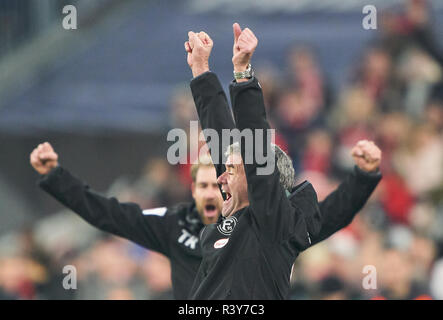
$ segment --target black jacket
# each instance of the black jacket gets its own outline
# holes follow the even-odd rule
[[[355,166],[338,188],[326,197],[323,201],[319,202],[315,191],[311,184],[306,180],[293,189],[289,198],[294,206],[302,208],[304,212],[310,216],[308,220],[312,245],[325,239],[349,224],[365,204],[382,177],[380,172],[368,173]],[[206,72],[191,81],[191,89],[202,129],[211,129],[216,131],[220,138],[224,129],[233,130],[236,126],[225,93],[215,73]],[[218,177],[225,171],[224,166],[226,145],[219,143],[218,156],[214,161]],[[236,90],[231,90],[231,101],[236,98],[232,95]],[[257,84],[256,91],[261,94],[261,88]]]
[[[195,203],[183,203],[172,207],[143,210],[135,203],[123,203],[114,198],[107,198],[95,192],[80,180],[72,175],[65,169],[59,166],[39,180],[39,186],[64,205],[72,210],[89,223],[101,230],[130,240],[148,249],[162,253],[170,259],[171,265],[171,273],[174,297],[178,299],[186,299],[201,261],[201,254],[198,235],[203,226],[195,207]]]
[[[368,174],[356,168],[341,186],[319,205],[315,191],[310,183],[306,181],[296,187],[288,200],[279,183],[279,174],[277,169],[271,176],[259,176],[255,174],[257,164],[245,165],[247,177],[250,206],[241,210],[219,224],[207,226],[201,234],[203,261],[191,291],[191,298],[198,299],[285,299],[289,288],[290,269],[299,252],[324,239],[351,222],[354,216],[362,207],[380,179],[380,174]],[[201,123],[203,129],[215,129],[221,138],[222,129],[235,127],[223,90],[215,74],[208,72],[191,81],[191,87]],[[240,131],[247,128],[256,129],[268,129],[260,84],[255,78],[246,83],[232,84],[230,88],[236,126]],[[223,152],[225,147],[219,143],[218,158],[212,158],[216,162],[217,176],[223,172]],[[228,233],[222,231],[226,223],[232,230]]]
[[[245,162],[245,146],[243,142],[241,150],[248,188],[249,205],[220,222],[205,227],[201,234],[201,242],[203,259],[191,292],[191,299],[285,299],[289,291],[290,275],[293,263],[299,252],[310,246],[311,242],[307,223],[302,211],[292,205],[280,183],[278,170],[274,170],[268,175],[257,175],[258,166],[254,151],[252,164]],[[268,128],[261,90],[256,79],[243,83],[233,83],[230,88],[236,126],[239,130]],[[265,134],[261,142],[270,151],[270,145]],[[254,135],[252,145],[256,145],[256,139]]]

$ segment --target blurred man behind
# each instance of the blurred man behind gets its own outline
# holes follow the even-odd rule
[[[61,203],[72,210],[89,223],[101,230],[130,240],[146,248],[163,254],[170,259],[173,290],[175,299],[185,299],[194,279],[201,261],[201,255],[198,235],[204,224],[215,223],[219,216],[222,205],[222,199],[218,186],[214,167],[209,156],[201,157],[199,162],[191,167],[192,185],[192,194],[194,201],[173,206],[144,210],[134,203],[120,202],[115,198],[107,198],[95,192],[80,180],[72,175],[58,163],[58,155],[49,143],[45,142],[37,147],[30,155],[30,163],[40,175],[39,186],[55,198]]]

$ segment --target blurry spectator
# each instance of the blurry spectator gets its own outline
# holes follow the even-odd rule
[[[302,95],[299,91],[289,90],[283,92],[280,98],[278,107],[279,117],[279,121],[281,125],[291,131],[302,131],[312,127],[317,119],[318,114],[316,109],[308,106]]]
[[[296,170],[300,169],[301,161],[301,150],[304,146],[307,130],[323,125],[326,107],[330,104],[323,75],[320,67],[311,49],[305,46],[294,46],[289,50],[288,58],[289,72],[287,85],[279,91],[280,95],[276,103],[275,117],[270,116],[278,130],[284,135],[289,144],[289,150],[294,162],[294,166]]]
[[[329,274],[330,270],[330,265],[331,257],[329,251],[328,253],[326,242],[324,242],[315,245],[309,250],[302,253],[296,263],[297,264],[295,268],[293,268],[292,281],[294,283],[304,283],[309,287],[316,283]]]
[[[380,194],[380,200],[384,210],[389,218],[391,222],[408,224],[409,220],[409,214],[415,204],[416,200],[411,191],[406,184],[403,177],[396,173],[392,172],[384,175],[383,179],[380,186],[381,191]]]
[[[179,179],[185,174],[184,170],[180,170],[180,175],[179,177],[177,168],[172,166],[163,158],[153,158],[147,162],[141,176],[134,184],[133,190],[137,198],[125,200],[138,203],[143,207],[149,208],[162,206],[168,203],[187,200],[190,196],[189,184],[186,184],[186,181],[182,182]],[[189,179],[189,169],[186,173],[186,179]]]
[[[341,96],[338,107],[332,116],[333,127],[336,131],[338,141],[338,145],[335,156],[334,162],[336,163],[339,170],[346,171],[350,170],[354,164],[349,155],[352,148],[361,139],[374,140],[371,119],[373,119],[375,114],[375,105],[367,93],[360,88],[354,88],[348,90]]]
[[[411,243],[410,250],[411,258],[413,262],[414,274],[414,278],[422,283],[428,283],[432,267],[437,255],[436,247],[432,240],[427,237],[415,234]]]
[[[0,259],[0,287],[4,291],[6,296],[15,297],[18,299],[32,299],[36,297],[36,288],[35,284],[44,281],[47,275],[43,267],[31,259],[18,256],[13,257],[8,257]]]
[[[328,174],[330,169],[330,160],[332,156],[332,142],[330,136],[327,131],[321,130],[316,130],[311,132],[308,136],[305,150],[304,155],[302,161],[302,166],[303,170],[316,171]]]
[[[346,291],[346,287],[342,280],[338,277],[334,275],[330,275],[321,280],[319,285],[318,294],[318,298],[322,300],[343,300],[350,299]]]
[[[405,91],[403,95],[404,97],[402,102],[404,110],[413,117],[418,118],[422,116],[426,102],[428,100],[433,88],[441,79],[441,69],[428,55],[421,50],[411,49],[402,55],[397,68],[397,75]]]
[[[443,180],[443,140],[432,128],[425,124],[422,124],[417,126],[410,131],[409,144],[406,149],[401,150],[394,160],[409,189],[418,197],[422,196],[441,185]]]
[[[406,115],[399,112],[394,112],[390,113],[386,113],[377,119],[378,123],[375,129],[376,131],[377,141],[379,141],[383,152],[383,158],[384,160],[382,164],[384,172],[392,170],[392,158],[397,150],[404,147],[410,137],[410,132],[412,129],[412,124],[410,119]]]
[[[393,86],[391,69],[392,67],[392,60],[387,50],[380,46],[375,46],[365,51],[362,64],[357,68],[352,82],[357,84],[378,107],[387,110],[397,107],[396,105],[392,105],[392,98],[391,86]]]
[[[412,209],[409,215],[409,221],[408,219],[409,224],[413,230],[421,234],[431,236],[438,236],[433,232],[435,232],[434,228],[439,226],[437,218],[437,213],[434,206],[427,202],[418,202]]]
[[[331,254],[330,269],[333,274],[338,277],[344,282],[351,284],[355,278],[357,270],[355,263],[356,261],[359,244],[357,240],[352,233],[345,229],[344,229],[331,237],[328,242],[328,249]]]
[[[168,259],[161,254],[156,252],[150,251],[146,257],[144,261],[142,270],[144,279],[146,284],[149,289],[149,299],[160,300],[168,299],[173,299],[172,290],[170,263]]]
[[[172,94],[171,103],[171,128],[180,128],[189,131],[189,121],[198,121],[198,117],[195,110],[194,101],[190,92],[187,86],[188,85],[178,86]]]
[[[428,124],[430,127],[441,135],[443,132],[443,101],[438,99],[432,99],[428,104],[425,109],[424,120],[424,122]]]
[[[300,96],[301,102],[306,108],[314,110],[317,114],[327,103],[326,90],[322,71],[312,50],[306,46],[294,46],[289,53],[288,59],[289,69],[291,73],[289,80],[293,89],[299,92]]]
[[[110,236],[108,240],[103,240],[98,243],[89,251],[85,253],[81,259],[86,260],[80,263],[80,267],[78,273],[80,276],[76,292],[78,299],[106,299],[119,297],[145,299],[147,288],[140,284],[137,261],[131,257],[129,249],[132,244],[125,240]]]
[[[428,290],[420,283],[414,281],[413,276],[413,266],[411,258],[408,252],[402,251],[398,249],[390,248],[385,251],[382,261],[383,261],[381,270],[378,274],[381,286],[381,294],[375,299],[401,299],[405,300],[418,299],[431,299]]]
[[[366,126],[371,123],[371,118],[372,120],[377,111],[376,109],[377,105],[371,98],[369,94],[361,87],[353,87],[343,92],[338,102],[338,107],[335,111],[333,122],[333,126],[337,129],[343,130],[347,127],[360,126]]]

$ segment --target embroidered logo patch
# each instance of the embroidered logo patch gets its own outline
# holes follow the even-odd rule
[[[235,227],[238,221],[236,217],[232,216],[222,221],[217,227],[218,231],[223,234],[226,235],[230,235],[233,230]]]
[[[217,240],[214,244],[214,248],[217,249],[221,248],[225,246],[229,240],[229,238],[225,238]]]

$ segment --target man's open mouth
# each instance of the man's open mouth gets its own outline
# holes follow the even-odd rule
[[[224,202],[228,202],[231,198],[232,197],[230,193],[229,192],[225,192],[226,198]]]
[[[211,204],[206,204],[204,208],[205,214],[206,215],[212,216],[216,214],[217,213],[217,209],[215,205]]]

